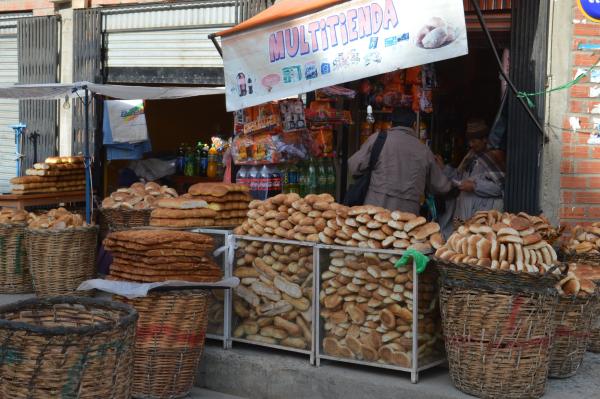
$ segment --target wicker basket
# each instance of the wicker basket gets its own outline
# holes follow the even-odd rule
[[[562,260],[569,263],[578,263],[587,264],[600,267],[600,254],[589,254],[585,253],[579,254],[573,251],[561,250],[559,254]],[[600,353],[600,306],[592,320],[590,330],[590,336],[587,350],[596,353]]]
[[[147,399],[167,399],[183,397],[192,389],[195,376],[203,350],[208,319],[208,291],[200,290],[173,290],[169,291],[156,291],[143,298],[132,299],[116,296],[115,300],[130,304],[139,312],[140,316],[135,346],[134,374],[132,386],[132,396]]]
[[[589,341],[591,324],[597,309],[597,295],[582,298],[576,297],[561,297],[557,306],[554,317],[555,327],[555,335],[551,353],[549,369],[549,376],[555,378],[566,378],[575,375],[582,362]]]
[[[102,208],[100,210],[104,220],[110,232],[133,229],[132,228],[149,226],[152,209],[144,209],[140,210],[132,209],[118,209]]]
[[[55,398],[90,399],[94,398],[128,399],[131,393],[130,385],[133,371],[133,351],[137,314],[131,307],[116,303],[88,298],[55,297],[48,299],[32,299],[0,307],[0,397],[6,399]]]
[[[25,248],[25,234],[26,224],[0,224],[0,294],[12,294],[33,292],[33,290]]]
[[[493,270],[474,266],[454,264],[446,261],[436,259],[440,273],[440,297],[442,320],[451,379],[456,387],[462,391],[481,398],[537,398],[543,395],[548,373],[549,357],[554,331],[553,319],[555,306],[558,300],[557,292],[553,287],[557,280],[553,275],[541,277],[527,274]]]
[[[26,244],[30,269],[33,280],[34,292],[40,297],[62,295],[89,295],[91,292],[76,291],[77,287],[84,281],[96,277],[96,262],[98,226],[89,226],[62,230],[26,229]]]

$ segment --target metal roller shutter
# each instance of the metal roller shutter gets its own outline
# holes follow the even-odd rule
[[[9,191],[9,185],[8,181],[16,175],[15,149],[16,151],[14,131],[9,127],[19,122],[19,102],[16,100],[0,99],[0,192],[5,192]],[[13,84],[18,82],[18,59],[17,28],[16,21],[4,21],[0,20],[0,85],[4,85]]]
[[[208,35],[236,23],[236,2],[229,0],[217,0],[191,3],[151,5],[102,9],[102,19],[105,51],[105,74],[107,82],[118,83],[141,83],[138,79],[150,79],[144,83],[222,84],[222,60]]]

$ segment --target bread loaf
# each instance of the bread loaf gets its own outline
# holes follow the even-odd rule
[[[236,252],[236,267],[233,274],[243,279],[234,299],[234,312],[240,320],[239,325],[244,326],[256,323],[260,326],[259,335],[271,338],[273,343],[300,349],[310,348],[312,337],[311,329],[312,273],[312,250],[307,247],[284,245],[242,240]],[[255,340],[256,331],[236,327],[237,337]],[[276,201],[284,201],[281,197]]]
[[[322,272],[321,278],[322,284],[320,301],[322,305],[320,314],[325,328],[325,336],[322,342],[324,352],[331,356],[390,364],[401,364],[405,367],[410,367],[411,362],[409,353],[412,346],[412,309],[413,303],[412,288],[412,267],[406,267],[400,270],[394,268],[392,262],[380,259],[377,255],[336,251],[330,253],[329,267]],[[420,298],[420,308],[432,310],[420,313],[420,337],[424,339],[422,348],[423,354],[432,354],[438,345],[440,328],[436,314],[435,283],[435,276],[427,271],[421,278],[419,285],[422,294]]]

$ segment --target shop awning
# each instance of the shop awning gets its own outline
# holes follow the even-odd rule
[[[462,0],[280,0],[276,4],[245,22],[216,34],[222,38],[226,88],[227,109],[232,111],[329,86],[464,55],[468,53],[467,34]]]
[[[160,87],[138,86],[108,85],[89,83],[91,82],[76,82],[78,83],[60,84],[32,84],[22,85],[0,86],[0,98],[4,98],[24,100],[29,99],[64,99],[66,96],[71,97],[82,96],[81,91],[86,88],[93,93],[98,94],[117,99],[129,100],[140,99],[146,100],[173,99],[209,95],[222,94],[226,91],[221,87],[214,88],[210,87]]]
[[[233,27],[217,33],[215,36],[219,36],[223,37],[238,33],[279,21],[294,18],[303,15],[313,13],[340,3],[348,2],[350,0],[280,0],[264,11],[245,21]]]

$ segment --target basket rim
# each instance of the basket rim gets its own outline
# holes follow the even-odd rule
[[[458,263],[447,260],[442,259],[433,255],[429,257],[437,263],[449,264],[465,268],[476,269],[474,270],[486,272],[493,274],[508,276],[520,276],[527,275],[540,280],[549,278],[559,280],[558,276],[550,272],[540,273],[517,272],[509,270],[492,269],[484,266],[467,264],[462,262]],[[552,266],[553,269],[559,267],[559,265]],[[560,264],[562,262],[557,262]]]
[[[27,227],[29,223],[25,222],[16,222],[14,223],[0,223],[0,228],[11,227]]]
[[[558,296],[559,294],[555,287],[555,285],[560,279],[563,274],[559,275],[549,272],[534,274],[532,273],[493,269],[483,266],[452,262],[433,256],[431,258],[441,270],[440,276],[446,285],[475,288],[493,291],[520,292],[534,292],[543,293],[547,295]],[[463,271],[468,271],[472,274],[468,282],[467,281],[448,278],[446,270],[452,269],[452,268]],[[501,284],[493,279],[489,280],[490,276],[505,281]],[[560,262],[554,267],[560,267]]]
[[[130,213],[141,212],[139,213],[152,212],[155,208],[135,209],[115,208],[99,208],[100,212],[104,213],[107,212],[117,212]]]
[[[41,229],[36,229],[28,227],[26,229],[27,233],[31,234],[48,235],[57,235],[69,233],[74,232],[80,232],[94,230],[98,230],[99,226],[94,224],[94,225],[83,226],[75,227],[71,227],[63,229],[48,229],[50,228],[45,229],[39,228]]]
[[[15,331],[25,331],[45,335],[83,335],[96,334],[100,333],[131,324],[136,322],[139,316],[138,312],[133,307],[123,303],[101,299],[69,296],[57,296],[48,298],[32,298],[16,302],[11,304],[0,306],[0,317],[5,313],[25,309],[31,305],[40,305],[49,306],[57,304],[72,304],[95,305],[104,307],[115,310],[127,313],[119,319],[117,323],[102,322],[94,325],[79,327],[42,327],[19,321],[12,321],[1,318],[0,319],[0,328]]]

